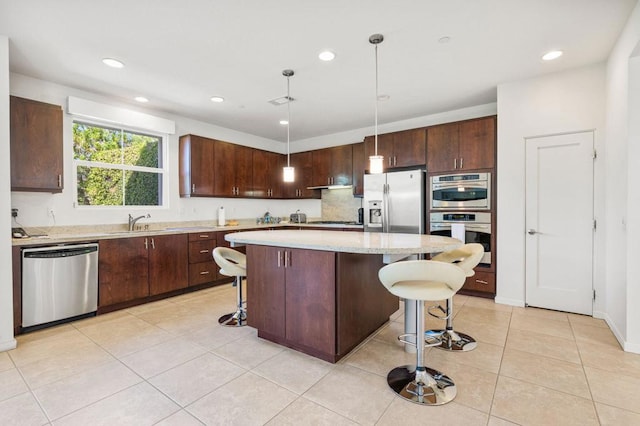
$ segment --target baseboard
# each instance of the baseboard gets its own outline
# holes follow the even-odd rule
[[[524,301],[518,299],[514,299],[504,298],[496,296],[494,300],[496,304],[497,303],[507,305],[520,307],[524,307],[525,305]]]
[[[16,348],[17,346],[17,341],[13,338],[5,342],[0,342],[0,352],[8,351]]]
[[[618,341],[621,346],[625,351],[627,350],[625,346],[627,345],[624,338],[623,334],[620,331],[616,326],[615,323],[608,314],[604,313],[603,318]],[[595,312],[594,315],[595,317]]]

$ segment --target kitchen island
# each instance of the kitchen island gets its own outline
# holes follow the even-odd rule
[[[330,362],[336,362],[386,322],[399,307],[398,298],[390,294],[378,280],[378,271],[384,264],[415,254],[448,251],[461,245],[461,241],[450,238],[425,235],[335,231],[274,230],[232,233],[224,237],[234,245],[247,245],[247,302],[248,324],[258,330],[258,336]]]

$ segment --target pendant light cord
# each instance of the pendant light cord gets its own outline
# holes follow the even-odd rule
[[[378,143],[378,44],[375,44],[375,125],[374,132],[375,136],[374,151],[376,156],[378,155],[377,151]]]
[[[287,121],[287,167],[290,167],[290,111],[290,105],[291,101],[290,92],[290,76],[287,76],[287,114],[288,112]]]

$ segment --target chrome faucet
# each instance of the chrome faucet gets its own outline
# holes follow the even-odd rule
[[[138,216],[140,217],[133,218],[131,214],[129,214],[128,223],[129,231],[133,231],[136,223],[139,220],[145,218],[149,218],[151,217],[150,214],[144,215]]]

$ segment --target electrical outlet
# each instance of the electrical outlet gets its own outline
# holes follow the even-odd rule
[[[16,208],[12,208],[11,211],[11,215],[13,218],[17,218],[18,214],[18,209]]]

